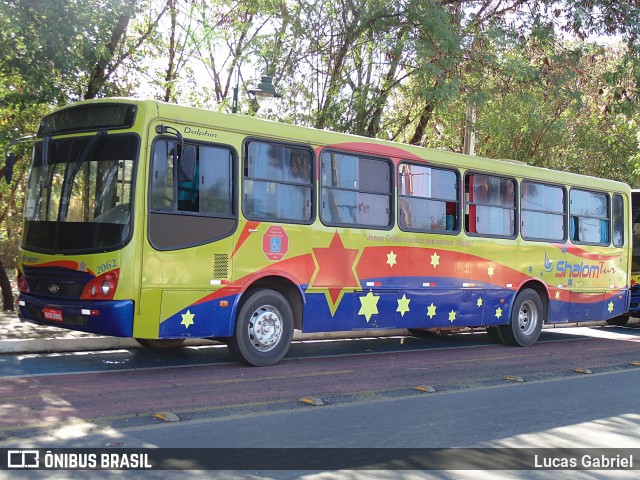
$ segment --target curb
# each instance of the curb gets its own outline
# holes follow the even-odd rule
[[[64,352],[81,351],[109,350],[143,348],[134,338],[129,338],[94,336],[81,337],[26,339],[20,339],[0,340],[0,354],[23,354]],[[296,331],[292,341],[300,341],[350,339],[407,335],[407,329],[392,329],[394,330],[374,331],[370,330],[351,332],[353,331],[310,334],[303,334]],[[183,346],[187,347],[220,345],[218,341],[203,339],[187,339]]]
[[[0,354],[25,354],[86,351],[143,348],[134,338],[127,338],[84,335],[88,336],[74,337],[42,338],[34,339],[10,339],[0,340]],[[294,332],[293,341],[312,341],[350,339],[373,338],[396,336],[406,336],[408,333],[406,329],[391,329],[389,330],[368,330],[315,333],[308,333],[304,334],[299,331]],[[601,326],[606,325],[606,322],[593,322],[545,325],[544,330],[552,330],[558,328]],[[187,339],[184,345],[186,347],[219,345],[215,340],[200,339]],[[635,317],[628,323],[632,325],[640,323]]]
[[[0,353],[44,353],[78,351],[105,350],[128,348],[140,346],[134,339],[125,338],[95,337],[87,337],[85,338],[58,338],[24,339],[0,340]]]

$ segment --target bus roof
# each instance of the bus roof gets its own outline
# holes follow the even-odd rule
[[[440,165],[513,176],[543,180],[551,183],[577,185],[604,190],[629,191],[629,186],[622,182],[529,165],[520,161],[504,159],[493,159],[477,156],[471,156],[459,153],[360,136],[294,125],[238,114],[231,114],[152,100],[147,100],[119,97],[86,100],[63,107],[69,108],[90,103],[134,103],[144,110],[145,114],[161,121],[173,122],[209,130],[239,133],[246,135],[305,144],[315,147],[326,147],[331,146],[345,150],[397,159],[423,161]],[[187,132],[184,138],[191,138]]]

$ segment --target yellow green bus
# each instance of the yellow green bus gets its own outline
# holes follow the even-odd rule
[[[286,355],[294,332],[371,331],[402,328],[415,332],[484,327],[493,341],[528,347],[537,341],[543,324],[612,320],[628,312],[631,254],[630,188],[623,183],[532,167],[519,162],[488,159],[152,101],[110,98],[77,103],[55,111],[41,120],[33,150],[26,195],[24,229],[19,259],[19,314],[22,319],[99,334],[134,338],[147,347],[179,346],[187,338],[213,338],[227,343],[232,354],[247,365],[274,365]]]

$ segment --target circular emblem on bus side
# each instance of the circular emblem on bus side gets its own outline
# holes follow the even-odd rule
[[[48,289],[50,293],[54,294],[58,293],[60,289],[58,285],[56,284],[50,284]]]

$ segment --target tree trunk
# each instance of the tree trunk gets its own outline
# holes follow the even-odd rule
[[[169,102],[173,100],[174,82],[176,74],[175,70],[176,44],[177,13],[175,0],[167,0],[167,6],[170,11],[171,26],[170,31],[169,60],[165,76],[165,92],[164,101]]]
[[[130,19],[130,15],[121,15],[112,33],[111,40],[106,46],[108,51],[108,55],[101,56],[97,61],[90,76],[88,85],[85,94],[84,99],[94,99],[103,87],[108,77],[108,67],[116,52],[117,47],[121,42],[126,32]],[[131,0],[131,12],[135,6],[135,0]]]
[[[3,264],[1,259],[0,262],[0,287],[2,292],[3,304],[3,310],[8,311],[14,311],[14,304],[13,293],[10,281]]]
[[[409,144],[414,145],[421,145],[429,121],[431,120],[434,109],[433,101],[427,100],[424,107],[417,125],[412,138],[410,139]]]

